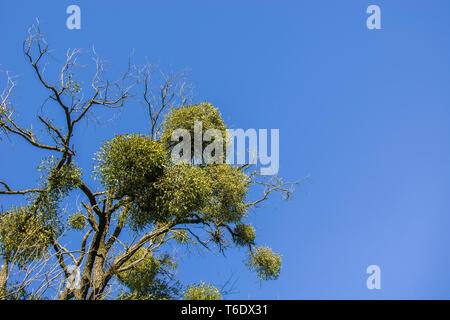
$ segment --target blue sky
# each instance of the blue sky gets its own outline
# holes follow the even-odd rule
[[[205,253],[185,257],[180,261],[179,278],[188,283],[203,280],[220,284],[233,275],[236,293],[226,297],[233,299],[450,299],[450,232],[450,198],[448,194],[450,187],[450,4],[446,1],[365,1],[361,0],[335,1],[105,1],[1,1],[0,8],[0,65],[20,76],[16,97],[23,123],[30,121],[42,102],[44,95],[25,60],[21,50],[27,27],[38,17],[50,43],[56,63],[61,62],[68,48],[89,48],[94,44],[98,53],[110,62],[113,73],[124,69],[129,53],[134,49],[137,62],[147,60],[175,70],[190,68],[189,78],[195,86],[198,101],[206,100],[219,107],[227,124],[234,128],[280,128],[280,176],[290,180],[307,177],[296,190],[293,200],[286,202],[275,196],[263,207],[250,215],[256,226],[259,244],[268,244],[283,255],[282,273],[277,281],[261,282],[243,264],[246,252],[242,250],[229,251],[226,258]],[[137,132],[145,133],[148,127],[142,109],[132,105],[104,129],[92,125],[81,127],[77,133],[79,163],[89,170],[93,154],[103,141],[111,138],[114,133]],[[3,140],[0,144],[0,178],[18,187],[32,187],[37,178],[36,167],[39,161],[31,148],[22,143]],[[82,14],[82,30],[67,30],[65,8],[71,4],[80,5]],[[365,269],[373,263],[381,267],[381,290],[367,290]],[[368,30],[366,9],[371,3],[381,7],[381,30]],[[0,202],[7,207],[11,201],[3,197]]]

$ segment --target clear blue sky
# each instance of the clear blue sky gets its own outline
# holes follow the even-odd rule
[[[297,190],[292,201],[286,202],[275,196],[251,217],[257,228],[259,243],[270,245],[283,255],[283,266],[279,281],[261,282],[244,266],[245,250],[229,251],[226,258],[203,253],[181,259],[179,278],[187,283],[202,280],[221,284],[233,274],[237,293],[226,297],[232,299],[373,299],[450,298],[450,92],[450,3],[446,1],[355,0],[263,1],[16,1],[0,2],[0,65],[21,76],[16,96],[25,124],[38,109],[44,96],[22,54],[21,48],[28,26],[38,17],[54,52],[55,62],[61,62],[67,48],[88,48],[94,44],[98,53],[109,60],[115,73],[124,69],[129,52],[134,48],[137,61],[145,59],[176,70],[191,68],[190,79],[195,85],[198,100],[206,100],[219,107],[228,125],[235,128],[280,128],[280,176],[290,179],[309,177]],[[80,164],[89,169],[92,156],[102,142],[111,138],[114,132],[147,132],[143,110],[136,106],[129,106],[128,111],[106,128],[82,127],[78,133]],[[20,142],[11,143],[3,140],[0,145],[0,177],[14,186],[32,187],[37,177],[35,170],[40,158],[28,156],[34,150]],[[66,6],[77,3],[82,9],[82,30],[66,29]],[[381,290],[367,290],[365,269],[372,264],[380,265],[382,274]],[[367,30],[366,25],[366,9],[371,3],[381,7],[382,30]],[[5,207],[11,203],[3,197],[0,201]]]

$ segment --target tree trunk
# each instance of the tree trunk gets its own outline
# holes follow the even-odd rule
[[[104,268],[106,257],[106,251],[105,253],[103,242],[102,242],[97,254],[94,265],[93,269],[92,282],[92,291],[90,297],[90,299],[96,300],[101,298],[103,291],[103,282],[105,274]]]
[[[6,298],[6,290],[7,286],[8,272],[9,264],[7,260],[4,260],[4,262],[1,266],[0,275],[0,300],[5,300]]]

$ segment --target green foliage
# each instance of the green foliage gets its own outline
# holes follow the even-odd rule
[[[71,72],[71,73],[68,74],[65,86],[68,90],[66,90],[62,93],[65,95],[69,95],[75,96],[82,91],[81,85],[82,87],[83,83],[83,82],[75,80],[74,81],[75,74]]]
[[[155,190],[154,202],[150,204],[155,207],[149,208],[153,215],[156,221],[168,221],[173,218],[186,218],[195,213],[199,214],[207,205],[212,193],[211,184],[209,178],[204,169],[196,166],[183,164],[179,164],[168,167],[164,175],[154,184]]]
[[[13,207],[8,211],[1,214],[0,225],[0,252],[3,257],[7,259],[14,257],[16,263],[21,266],[40,257],[56,237],[61,233],[62,229],[59,214],[59,207],[61,199],[64,197],[79,184],[81,172],[82,171],[72,164],[59,165],[53,157],[49,157],[43,161],[38,168],[41,173],[41,186],[42,192],[38,192],[32,195],[29,199],[29,205],[21,207]]]
[[[29,201],[29,214],[37,218],[44,225],[49,229],[51,229],[55,238],[62,232],[61,218],[59,212],[59,206],[63,198],[67,196],[70,192],[78,187],[80,182],[81,170],[72,163],[67,163],[60,165],[53,156],[43,160],[38,168],[41,174],[40,179],[42,192],[37,193],[32,196]]]
[[[237,222],[245,215],[246,209],[244,202],[247,192],[247,176],[235,168],[227,165],[214,165],[206,167],[195,166],[190,164],[177,164],[167,168],[163,176],[153,184],[153,190],[139,200],[134,214],[140,226],[150,222],[159,222],[192,217],[194,214],[206,220],[225,222]]]
[[[208,103],[203,103],[198,105],[188,106],[171,110],[164,123],[164,129],[161,139],[164,143],[156,141],[152,141],[147,137],[140,135],[117,136],[103,145],[97,156],[97,164],[95,171],[103,185],[109,189],[116,199],[128,196],[132,202],[129,217],[130,226],[136,231],[142,230],[151,224],[185,218],[197,215],[209,220],[214,220],[222,222],[238,222],[246,213],[244,202],[248,189],[248,177],[237,169],[225,164],[205,166],[197,166],[186,164],[168,165],[168,151],[163,146],[170,148],[170,137],[172,129],[183,128],[193,131],[193,124],[196,119],[202,121],[204,130],[211,128],[217,128],[225,132],[226,128],[217,109]]]
[[[69,221],[68,223],[71,228],[75,230],[83,230],[86,226],[86,219],[83,214],[78,212],[69,217]]]
[[[60,201],[69,194],[69,192],[77,188],[80,182],[81,170],[72,163],[68,164],[67,163],[59,167],[59,163],[52,156],[43,160],[38,168],[41,174],[40,178],[41,182],[41,187],[45,192],[40,192],[31,197],[30,202],[30,211],[36,215],[40,215],[48,221],[52,220],[55,225],[59,224],[58,211]]]
[[[9,211],[2,213],[0,217],[0,253],[4,259],[8,260],[14,258],[15,262],[21,267],[29,262],[39,258],[46,250],[52,239],[54,231],[53,226],[39,216],[32,215],[30,211],[29,207],[12,207]]]
[[[43,187],[49,189],[49,193],[55,193],[57,197],[61,198],[68,195],[68,193],[78,187],[82,173],[80,168],[76,167],[73,163],[67,164],[67,163],[58,168],[58,164],[59,164],[53,156],[50,156],[42,161],[38,169],[41,173],[41,179]]]
[[[254,242],[255,236],[255,230],[252,226],[240,223],[235,226],[234,231],[234,235],[233,239],[236,244],[240,246],[244,246],[255,243]]]
[[[222,300],[222,295],[218,289],[212,285],[206,284],[206,283],[202,281],[202,282],[196,285],[189,286],[184,292],[184,300]]]
[[[105,143],[97,154],[95,172],[104,186],[110,190],[117,200],[127,195],[133,198],[140,197],[140,195],[147,192],[153,182],[155,182],[162,173],[165,165],[166,156],[166,152],[160,142],[151,140],[147,137],[139,134],[131,134],[127,135],[117,135],[111,140]]]
[[[209,177],[210,185],[212,191],[212,195],[208,201],[208,205],[203,209],[207,216],[216,221],[228,223],[229,222],[238,222],[244,217],[247,211],[245,204],[245,199],[247,195],[249,178],[244,172],[240,171],[236,168],[225,164],[219,164],[217,165],[210,165],[204,169]]]
[[[151,140],[145,136],[137,134],[124,135],[126,136],[117,135],[111,140],[105,143],[97,154],[95,172],[102,183],[116,199],[120,199],[127,195],[132,202],[128,217],[132,228],[135,230],[140,230],[150,223],[154,222],[155,208],[153,204],[155,195],[154,184],[163,173],[166,165],[167,153],[160,142]]]
[[[129,292],[123,294],[120,299],[129,300],[150,300],[173,299],[179,296],[180,288],[179,283],[172,280],[173,276],[172,273],[177,268],[177,264],[173,261],[169,255],[163,255],[160,257],[155,257],[145,249],[141,247],[122,267],[128,267],[132,264],[141,261],[130,269],[117,275],[118,280],[129,289]]]
[[[189,237],[186,231],[182,230],[174,230],[176,231],[172,231],[172,232],[174,236],[174,240],[179,243],[181,244],[186,243],[190,243],[192,242]]]
[[[274,280],[278,278],[280,272],[282,259],[280,255],[272,251],[271,248],[264,246],[254,248],[254,252],[250,252],[250,255],[247,264],[247,266],[257,272],[258,278],[262,280]]]
[[[214,129],[219,130],[222,134],[224,146],[225,149],[225,140],[227,137],[226,127],[217,108],[206,102],[194,105],[185,106],[175,109],[171,109],[166,116],[163,126],[163,131],[161,135],[161,140],[166,148],[170,150],[174,146],[179,142],[172,142],[172,133],[177,129],[185,129],[190,133],[191,141],[191,155],[193,158],[194,152],[194,127],[195,121],[200,121],[202,124],[202,132],[204,133],[210,129]],[[202,151],[211,142],[203,142]]]

